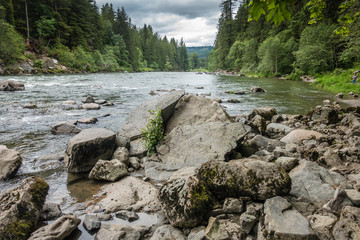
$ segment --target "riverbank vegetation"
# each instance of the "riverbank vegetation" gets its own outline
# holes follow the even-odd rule
[[[166,36],[162,38],[149,24],[139,28],[132,23],[124,8],[114,9],[111,4],[105,4],[99,9],[94,0],[77,0],[45,1],[39,0],[25,1],[0,0],[0,65],[6,66],[23,61],[31,61],[36,67],[41,68],[44,56],[58,59],[60,63],[73,70],[90,72],[103,71],[150,71],[154,70],[169,71],[183,71],[188,69],[188,59],[186,46],[183,40],[178,41],[173,38],[169,40]]]
[[[272,5],[270,1],[251,1],[253,5],[241,0],[236,12],[236,1],[230,0],[223,0],[220,5],[221,9],[221,15],[218,22],[218,31],[214,47],[208,58],[208,66],[211,71],[215,71],[219,69],[238,72],[247,74],[255,72],[264,76],[278,76],[286,74],[288,79],[298,80],[303,75],[319,77],[319,86],[323,86],[331,90],[339,90],[338,86],[342,85],[342,89],[354,89],[358,87],[352,85],[352,71],[359,67],[360,57],[360,43],[358,39],[360,32],[360,1],[344,0],[339,1],[329,0],[314,1],[310,0],[288,1],[278,1],[278,5]],[[249,21],[249,19],[257,19],[257,21]],[[327,74],[320,77],[321,74]]]

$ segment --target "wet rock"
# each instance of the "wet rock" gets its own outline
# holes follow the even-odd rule
[[[127,148],[123,147],[118,147],[115,151],[112,156],[112,159],[116,159],[120,161],[126,165],[127,167],[129,164],[129,152]]]
[[[178,229],[170,225],[164,225],[157,228],[154,233],[150,239],[151,240],[165,240],[163,239],[172,240],[185,240],[187,239],[182,232]]]
[[[101,221],[100,220],[96,215],[92,214],[86,214],[83,223],[83,225],[87,231],[93,231],[99,229],[101,225]]]
[[[264,222],[265,232],[263,232],[263,236],[267,231],[268,235],[264,237],[267,239],[271,238],[278,239],[284,239],[301,240],[303,239],[314,240],[318,239],[316,234],[311,228],[307,219],[302,216],[299,212],[291,208],[291,204],[285,199],[278,196],[270,199],[267,199],[264,205],[264,211],[265,217]]]
[[[107,101],[103,99],[98,99],[100,100],[97,100],[94,102],[100,105],[103,105],[107,103]]]
[[[86,118],[78,120],[77,123],[84,124],[95,124],[98,120],[99,119],[92,117],[94,118]]]
[[[316,163],[308,161],[303,161],[300,165],[293,169],[289,174],[291,178],[291,190],[290,195],[291,195],[297,198],[307,199],[316,204],[323,204],[327,202],[333,198],[335,192],[335,188],[342,186],[347,186],[346,180],[343,176],[338,173],[327,170]]]
[[[146,212],[155,212],[160,210],[160,204],[158,198],[158,191],[153,185],[149,183],[134,177],[127,176],[119,181],[112,183],[104,185],[103,187],[95,197],[95,202],[99,202],[100,205],[104,207],[106,213],[114,213],[121,210],[129,210],[137,212],[141,211]]]
[[[210,217],[209,220],[208,224],[205,230],[205,233],[206,239],[211,240],[219,240],[238,239],[242,239],[242,231],[239,225],[227,219],[221,219],[219,220],[213,217]]]
[[[141,137],[141,129],[146,128],[148,118],[153,115],[148,111],[151,110],[161,109],[162,118],[164,122],[168,121],[173,115],[175,106],[179,100],[185,93],[183,90],[173,91],[166,94],[160,96],[154,99],[144,102],[132,111],[128,116],[126,120],[126,124],[119,130],[118,135],[128,138],[132,141]]]
[[[169,132],[173,129],[178,126],[185,125],[198,125],[202,124],[206,122],[233,122],[233,121],[220,104],[216,102],[211,99],[198,96],[190,95],[184,95],[179,101],[176,105],[175,108],[174,114],[167,124],[166,132]]]
[[[41,220],[47,221],[52,220],[59,218],[62,214],[62,212],[59,205],[54,203],[45,203],[45,204],[42,211],[41,216],[40,215]]]
[[[117,212],[116,211],[115,216],[118,218],[129,221],[130,222],[135,221],[139,219],[139,216],[134,212],[125,210],[121,210]]]
[[[84,103],[94,103],[95,101],[93,97],[93,96],[90,95],[88,96],[81,101]]]
[[[254,87],[251,87],[250,91],[253,92],[259,92],[263,93],[264,92],[268,92],[266,90],[262,89],[263,88],[256,86],[252,86]]]
[[[69,173],[70,172],[84,172],[89,171],[95,166],[96,162],[100,159],[106,160],[111,159],[116,143],[116,139],[115,135],[112,131],[101,128],[93,128],[91,129],[87,129],[82,131],[71,139],[69,141],[66,148],[64,160]]]
[[[339,221],[336,223],[334,227],[332,232],[335,239],[338,240],[359,239],[360,239],[360,209],[355,207],[347,206],[342,209]]]
[[[55,222],[49,225],[40,228],[33,233],[31,235],[29,239],[27,240],[42,240],[46,239],[49,240],[53,240],[66,239],[77,227],[81,222],[81,220],[74,215],[64,215],[56,220]]]
[[[27,104],[23,104],[22,107],[28,109],[35,109],[39,106],[37,104],[33,103],[25,103]]]
[[[34,160],[36,163],[40,163],[49,161],[53,160],[58,161],[60,161],[64,160],[64,154],[62,153],[56,153],[54,154],[46,155],[38,157],[37,156]]]
[[[44,180],[38,177],[30,177],[21,182],[20,186],[4,192],[0,196],[0,233],[1,239],[26,239],[35,228],[38,220],[41,214],[49,186]]]
[[[15,150],[11,149],[9,149],[4,145],[0,145],[0,181],[6,180],[11,178],[16,175],[17,172],[22,162],[22,158],[20,155],[20,153]]]
[[[309,130],[300,129],[296,129],[292,131],[291,132],[281,139],[281,141],[288,144],[289,143],[296,143],[300,142],[304,140],[311,139],[315,139],[319,138],[323,136],[321,133],[315,131]]]
[[[82,130],[76,126],[76,125],[71,122],[60,122],[52,126],[51,130],[52,134],[76,134],[80,132]]]
[[[202,182],[194,176],[189,176],[191,177],[178,178],[164,184],[160,190],[159,196],[162,206],[162,208],[167,218],[173,227],[195,227],[200,223],[207,212],[210,211],[213,204],[213,200],[210,194]]]
[[[210,160],[224,161],[234,150],[237,146],[238,142],[244,137],[247,132],[247,130],[243,124],[239,123],[208,122],[201,125],[192,126],[188,125],[179,126],[174,129],[161,141],[157,147],[158,157],[160,161],[150,161],[145,164],[146,176],[159,180],[166,180],[173,172],[186,166],[193,167],[198,167],[202,164]]]
[[[95,103],[86,103],[81,106],[81,107],[86,110],[96,110],[100,109],[100,105]]]
[[[102,104],[102,106],[114,106],[114,103],[110,102],[105,102],[107,103]]]
[[[95,236],[94,240],[115,240],[113,239],[120,240],[139,240],[143,239],[143,236],[149,231],[149,227],[139,226],[132,226],[122,225],[114,223],[102,223],[100,230],[99,230]]]
[[[265,120],[269,121],[273,118],[272,117],[276,115],[277,113],[276,109],[272,107],[262,107],[264,108],[259,108],[253,109],[252,113],[250,114],[250,118],[252,118],[258,115],[264,118]]]
[[[72,100],[67,100],[65,101],[64,101],[60,104],[63,105],[76,105],[76,101]]]
[[[138,139],[130,142],[129,153],[130,156],[133,157],[143,157],[147,155],[147,150],[142,139]]]
[[[0,81],[0,91],[18,91],[25,90],[25,88],[24,84],[14,80],[7,80],[3,81]]]
[[[110,161],[108,160],[98,160],[96,164],[92,169],[89,175],[89,179],[93,179],[110,181],[114,182],[125,176],[128,175],[128,170],[126,165],[120,161],[116,159],[114,159]]]
[[[130,167],[134,168],[136,170],[140,169],[140,162],[139,158],[135,157],[131,157],[130,159],[129,157],[129,163]]]
[[[228,101],[226,102],[233,103],[240,103],[241,101],[237,99],[228,99]]]
[[[312,228],[316,233],[320,240],[335,240],[333,236],[331,231],[333,227],[337,221],[337,217],[334,215],[330,213],[320,213],[309,216],[309,221],[310,225]]]
[[[280,170],[274,163],[267,162],[250,158],[247,159],[235,160],[228,162],[210,161],[202,165],[198,174],[199,179],[203,181],[210,191],[218,198],[223,199],[229,197],[236,197],[247,196],[255,200],[264,200],[279,195],[286,195],[290,192],[291,181],[288,175],[284,170]]]
[[[275,164],[276,164],[281,167],[285,169],[286,171],[290,171],[298,165],[299,161],[297,158],[291,157],[280,157],[275,160]]]

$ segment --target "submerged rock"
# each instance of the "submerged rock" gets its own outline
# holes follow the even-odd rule
[[[268,92],[262,88],[257,86],[252,86],[254,87],[251,87],[250,91],[253,92],[261,92],[259,93]]]
[[[19,187],[3,192],[0,196],[0,239],[26,239],[35,229],[38,220],[41,214],[49,186],[44,180],[38,177],[31,177],[24,180]]]
[[[68,141],[64,159],[68,172],[84,172],[89,171],[95,166],[96,162],[100,159],[108,160],[111,159],[116,143],[116,137],[114,132],[101,128],[94,128],[88,129],[82,131],[71,139]]]
[[[29,239],[27,240],[59,240],[66,239],[78,226],[81,222],[81,220],[74,215],[64,215],[51,224],[40,228],[33,233],[31,235]]]
[[[25,90],[25,88],[24,84],[14,80],[7,80],[3,81],[0,81],[0,91],[18,91]]]
[[[9,149],[4,145],[0,145],[0,181],[8,179],[14,176],[17,172],[21,165],[22,161],[22,157],[21,157],[19,152],[15,151],[16,150]]]
[[[264,200],[278,195],[281,196],[286,195],[290,192],[291,182],[289,175],[284,170],[280,170],[274,163],[267,162],[255,159],[249,158],[247,159],[232,160],[229,162],[209,161],[200,167],[198,175],[199,179],[203,181],[209,190],[217,197],[221,199],[229,197],[235,197],[248,196],[255,200]]]

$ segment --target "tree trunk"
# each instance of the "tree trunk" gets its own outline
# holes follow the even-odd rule
[[[25,0],[25,9],[26,19],[27,31],[27,35],[26,44],[28,47],[30,43],[29,42],[29,27],[28,12],[27,5],[27,1]]]

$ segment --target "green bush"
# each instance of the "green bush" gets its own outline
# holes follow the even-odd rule
[[[155,152],[157,144],[164,138],[163,120],[161,114],[161,109],[156,109],[158,110],[149,110],[149,113],[153,114],[152,115],[152,117],[148,119],[148,122],[145,129],[142,129],[142,135],[145,146],[146,147],[148,152],[147,151],[148,156],[150,156]]]
[[[43,68],[43,61],[40,59],[36,60],[34,62],[35,67],[40,69]]]

